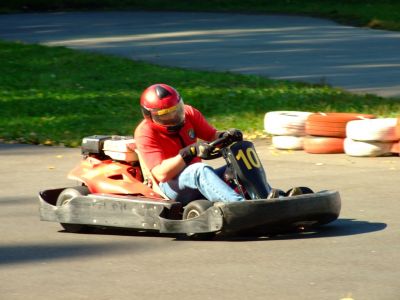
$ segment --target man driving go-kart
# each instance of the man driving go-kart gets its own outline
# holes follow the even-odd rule
[[[134,134],[136,145],[142,156],[145,163],[162,190],[168,198],[185,204],[193,200],[204,198],[213,201],[231,202],[244,200],[244,197],[236,192],[221,179],[225,170],[225,166],[215,170],[210,166],[201,162],[201,158],[209,151],[208,143],[197,141],[197,138],[210,142],[224,135],[229,135],[238,140],[242,140],[242,134],[239,130],[233,129],[223,132],[218,131],[208,123],[204,117],[197,109],[185,104],[177,91],[173,88],[165,84],[156,84],[147,88],[141,95],[140,104],[144,119],[136,129]]]
[[[209,142],[221,137],[230,137],[234,141],[242,141],[242,134],[240,130],[232,129],[225,131],[218,131],[206,121],[204,117],[197,109],[185,104],[177,91],[169,85],[163,84],[154,84],[147,88],[141,95],[140,104],[144,119],[136,129],[134,135],[136,143],[145,163],[165,195],[170,199],[186,204],[193,200],[204,198],[213,201],[231,202],[245,200],[244,196],[238,193],[227,184],[223,179],[226,167],[222,167],[215,170],[210,166],[201,162],[201,158],[205,158],[210,150],[209,144],[196,140],[199,139]],[[278,196],[277,191],[268,187],[269,198]]]
[[[242,133],[236,129],[220,132],[208,123],[199,111],[183,102],[177,91],[166,84],[155,84],[144,90],[140,101],[144,118],[135,131],[135,140],[130,136],[93,135],[82,138],[82,161],[70,171],[68,177],[80,183],[76,186],[39,191],[40,213],[41,220],[57,222],[68,232],[85,232],[90,229],[114,227],[176,234],[183,233],[193,237],[208,238],[216,235],[249,233],[260,235],[302,229],[312,229],[338,219],[341,207],[341,198],[337,191],[325,190],[315,193],[307,187],[293,188],[286,192],[271,188],[261,162],[251,141],[243,140]],[[225,160],[226,166],[215,169],[201,161],[221,157]]]

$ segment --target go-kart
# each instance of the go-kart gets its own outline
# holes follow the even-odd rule
[[[79,181],[78,186],[41,191],[39,195],[41,220],[59,222],[67,232],[85,232],[95,227],[113,227],[134,229],[140,231],[154,231],[171,234],[186,234],[199,237],[207,237],[217,234],[230,234],[253,233],[259,235],[273,234],[301,229],[305,230],[329,223],[337,219],[341,208],[341,200],[338,192],[327,190],[313,193],[310,189],[306,189],[304,194],[289,197],[284,193],[277,197],[269,199],[270,188],[267,183],[264,170],[253,144],[249,141],[236,141],[228,137],[222,137],[210,143],[210,151],[206,159],[214,159],[222,156],[226,162],[226,181],[247,199],[243,201],[227,203],[210,201],[202,199],[193,201],[183,207],[181,203],[169,199],[163,194],[135,148],[134,140],[130,137],[112,136],[91,136],[83,139],[82,144],[83,160],[70,172],[68,178]]]

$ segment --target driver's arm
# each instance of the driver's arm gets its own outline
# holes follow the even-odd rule
[[[186,163],[185,162],[180,154],[179,154],[175,156],[174,157],[163,160],[161,163],[152,168],[151,172],[155,179],[160,182],[165,182],[173,178],[177,175],[186,167]]]
[[[154,167],[151,171],[154,177],[160,182],[164,182],[169,180],[173,178],[181,172],[186,166],[190,164],[195,157],[205,158],[208,157],[212,148],[210,145],[201,141],[197,141],[197,142],[189,145],[179,150],[179,154],[171,158],[165,159],[159,164]]]

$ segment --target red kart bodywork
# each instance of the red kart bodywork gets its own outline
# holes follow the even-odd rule
[[[156,200],[162,200],[164,199],[151,188],[143,183],[143,177],[140,167],[111,160],[101,160],[93,157],[89,157],[84,160],[67,175],[69,179],[81,181],[88,187],[91,193],[98,193],[124,195],[139,195]]]

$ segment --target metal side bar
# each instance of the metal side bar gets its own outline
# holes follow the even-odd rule
[[[218,207],[214,206],[209,208],[197,217],[189,219],[183,220],[175,220],[160,218],[160,233],[203,233],[220,231],[223,226],[223,216],[221,211]]]
[[[175,206],[181,206],[181,204],[173,201],[153,201],[150,199],[145,199],[132,196],[114,196],[99,194],[91,194],[87,196],[80,196],[73,198],[66,204],[59,207],[55,205],[57,197],[63,189],[43,191],[39,193],[40,208],[40,216],[42,221],[50,221],[71,224],[80,224],[97,226],[118,227],[149,230],[160,230],[160,216],[165,209],[171,209]]]

